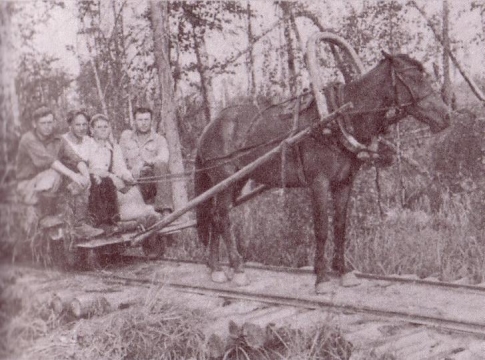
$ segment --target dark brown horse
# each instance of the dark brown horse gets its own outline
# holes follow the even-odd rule
[[[209,247],[209,263],[214,281],[228,281],[219,264],[219,238],[223,239],[228,251],[230,265],[234,270],[238,282],[245,283],[243,263],[234,236],[231,232],[228,213],[245,182],[249,179],[274,187],[307,187],[311,188],[316,243],[315,266],[317,293],[328,278],[324,255],[324,251],[328,230],[327,210],[332,206],[334,211],[334,252],[331,268],[342,275],[346,273],[344,258],[347,206],[352,185],[358,170],[363,163],[361,156],[363,151],[392,124],[409,115],[428,125],[434,133],[449,126],[449,109],[433,89],[421,63],[403,54],[392,56],[384,53],[384,59],[370,71],[356,80],[340,87],[327,97],[327,104],[337,106],[351,101],[353,108],[336,124],[327,126],[326,131],[331,130],[332,135],[325,135],[320,131],[316,131],[286,152],[285,171],[282,176],[282,157],[278,157],[254,171],[250,176],[212,198],[197,208],[198,238]],[[196,196],[228,177],[275,146],[293,131],[310,126],[320,119],[316,101],[311,94],[262,110],[253,104],[228,107],[206,127],[199,141],[196,160],[195,186]],[[298,120],[292,110],[300,103]],[[327,200],[327,193],[331,194],[331,202]],[[390,108],[394,114],[389,118]]]

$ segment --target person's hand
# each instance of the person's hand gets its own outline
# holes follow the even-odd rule
[[[141,168],[141,172],[147,172],[151,170],[152,170],[153,165],[151,165],[145,162],[143,165],[142,170]]]
[[[123,179],[128,185],[133,185],[136,181],[132,174],[126,174]]]
[[[89,185],[89,179],[88,179],[82,175],[77,173],[76,172],[73,176],[72,181],[84,189],[88,187]]]
[[[110,174],[107,170],[99,170],[95,172],[97,173],[96,174],[102,178],[105,178],[111,175]]]
[[[86,188],[87,189],[91,187],[91,180],[89,174],[86,178],[86,176],[83,176],[86,180],[87,183]]]
[[[100,184],[102,179],[101,178],[98,174],[93,174],[94,182],[95,180],[96,185],[99,185]]]
[[[137,166],[133,167],[131,171],[132,175],[135,179],[138,179],[140,176],[142,169],[142,167],[140,166]]]

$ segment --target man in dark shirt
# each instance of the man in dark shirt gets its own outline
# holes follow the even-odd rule
[[[57,192],[64,178],[68,178],[71,182],[68,187],[73,194],[88,190],[90,184],[88,168],[82,160],[66,142],[63,138],[54,133],[55,124],[53,112],[48,108],[43,106],[33,112],[33,130],[29,131],[23,135],[20,141],[16,161],[16,172],[18,183],[17,188],[20,202],[30,205],[36,205],[42,196],[51,197]]]

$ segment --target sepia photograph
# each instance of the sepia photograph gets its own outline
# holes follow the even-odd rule
[[[0,0],[0,359],[11,360],[425,360],[485,360],[485,229],[485,38],[485,0]]]

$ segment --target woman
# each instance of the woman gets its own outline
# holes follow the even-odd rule
[[[108,118],[101,113],[92,117],[90,124],[90,128],[93,139],[93,143],[88,152],[87,159],[91,180],[91,189],[89,197],[88,210],[95,226],[104,225],[115,225],[120,219],[118,203],[118,196],[117,192],[125,187],[125,182],[129,184],[133,184],[135,180],[126,166],[120,147],[110,140],[111,136],[111,126]]]

